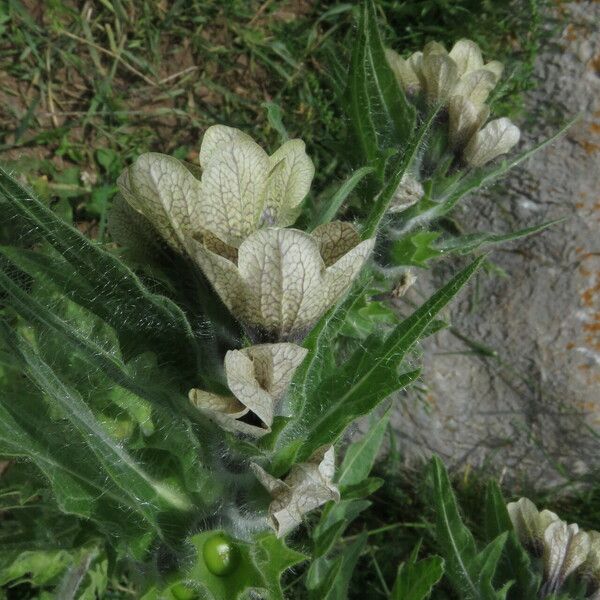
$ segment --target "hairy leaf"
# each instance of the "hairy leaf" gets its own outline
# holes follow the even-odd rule
[[[444,572],[444,562],[442,558],[438,556],[431,556],[417,562],[410,560],[407,562],[400,564],[392,592],[391,596],[392,600],[425,600],[429,597],[434,586],[441,578]]]
[[[133,272],[114,256],[86,238],[55,215],[15,181],[6,171],[0,168],[0,206],[8,218],[47,241],[73,268],[70,277],[57,278],[56,282],[70,298],[92,311],[114,327],[123,343],[125,352],[130,355],[149,349],[154,351],[168,361],[181,361],[179,366],[195,371],[201,354],[188,321],[182,311],[168,298],[153,293],[147,289]],[[38,266],[45,264],[41,260]]]

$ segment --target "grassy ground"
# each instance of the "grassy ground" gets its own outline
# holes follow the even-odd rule
[[[171,0],[100,0],[93,2],[2,0],[0,8],[0,160],[23,173],[40,194],[93,237],[105,238],[106,211],[116,190],[114,181],[125,165],[140,153],[151,149],[195,161],[202,133],[210,124],[223,123],[241,128],[272,147],[277,144],[281,127],[305,140],[317,167],[316,192],[322,191],[328,180],[348,173],[337,157],[345,126],[329,88],[329,61],[333,54],[343,63],[351,48],[356,3],[310,0]],[[503,111],[518,120],[523,118],[523,92],[535,83],[530,77],[537,50],[550,24],[544,0],[417,0],[409,2],[378,1],[388,45],[401,52],[411,52],[433,38],[449,44],[461,37],[476,39],[488,56],[505,60],[509,76],[498,101]],[[421,473],[403,470],[399,456],[380,467],[388,483],[373,497],[374,507],[355,527],[374,530],[368,552],[361,561],[356,588],[364,598],[387,597],[382,578],[389,582],[399,559],[422,536],[427,544],[429,526],[420,493]],[[552,505],[566,517],[586,525],[598,520],[589,511],[590,502],[600,507],[597,490]],[[457,489],[466,507],[477,507],[484,486],[478,478],[463,477]]]
[[[103,238],[106,209],[115,191],[114,180],[124,166],[140,153],[151,149],[194,160],[204,128],[218,122],[240,127],[272,146],[277,142],[277,111],[290,135],[304,138],[317,167],[317,192],[331,174],[345,170],[336,157],[344,126],[328,86],[328,58],[334,54],[343,64],[351,46],[356,3],[307,0],[268,0],[261,2],[242,0],[101,0],[94,2],[4,0],[0,7],[0,160],[23,172],[41,195],[52,201],[61,200],[91,234]],[[400,51],[411,51],[432,38],[448,42],[464,36],[477,40],[488,54],[507,60],[509,77],[500,100],[513,115],[521,109],[521,92],[532,84],[528,76],[540,40],[541,0],[481,1],[420,0],[413,2],[379,1],[389,45]]]

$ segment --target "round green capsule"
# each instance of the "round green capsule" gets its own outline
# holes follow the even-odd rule
[[[203,548],[203,557],[208,570],[213,574],[219,576],[225,576],[233,572],[237,566],[238,558],[237,550],[228,537],[222,534],[216,534],[205,541]]]
[[[182,583],[175,583],[170,589],[172,596],[177,600],[197,600],[199,596],[196,592],[188,587]]]

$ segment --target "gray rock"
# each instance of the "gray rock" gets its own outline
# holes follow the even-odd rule
[[[496,358],[475,353],[449,330],[424,343],[424,390],[403,394],[393,419],[400,443],[408,459],[436,452],[453,465],[489,466],[498,472],[504,468],[516,477],[523,473],[546,484],[559,480],[565,472],[585,472],[600,466],[600,77],[600,32],[600,4],[589,1],[562,5],[565,26],[556,42],[544,48],[535,67],[540,86],[528,97],[529,110],[539,116],[534,126],[523,124],[523,148],[551,135],[564,120],[581,112],[582,118],[563,138],[532,158],[523,168],[512,173],[502,185],[466,201],[457,217],[468,231],[508,231],[566,216],[566,221],[538,235],[502,247],[493,254],[492,260],[507,276],[481,274],[453,305],[449,315],[457,333],[497,351]],[[441,266],[432,274],[418,272],[419,282],[409,299],[416,301],[449,278],[450,264]]]

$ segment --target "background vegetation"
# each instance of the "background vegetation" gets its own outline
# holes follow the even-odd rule
[[[335,105],[329,82],[332,72],[347,61],[352,44],[355,3],[271,0],[260,2],[241,0],[100,0],[93,2],[2,0],[0,6],[0,161],[24,173],[31,185],[54,209],[93,238],[105,239],[107,210],[113,197],[117,174],[139,154],[151,149],[194,161],[204,129],[214,123],[223,123],[243,129],[274,144],[282,136],[303,137],[317,168],[314,194],[317,199],[333,176],[342,175],[344,122]],[[487,55],[504,60],[509,75],[495,101],[516,122],[531,118],[524,109],[523,94],[536,82],[531,78],[534,59],[554,26],[546,0],[417,0],[409,2],[378,1],[388,45],[402,53],[412,51],[432,39],[450,43],[464,36],[475,40]],[[356,597],[386,598],[398,562],[418,540],[431,545],[433,525],[426,506],[423,473],[404,468],[402,457],[393,451],[393,432],[389,432],[392,450],[377,472],[386,482],[372,498],[373,506],[361,514],[347,534],[348,541],[366,529],[370,539],[357,568]],[[600,489],[587,489],[563,498],[549,492],[537,493],[524,483],[511,493],[526,493],[584,527],[597,527]],[[460,473],[456,487],[469,524],[476,530],[486,481],[478,474]],[[33,597],[26,575],[23,583],[6,590],[7,598]],[[133,597],[127,581],[114,581],[108,598]],[[287,583],[291,598],[302,597],[293,573]],[[9,467],[9,477],[20,477]]]

